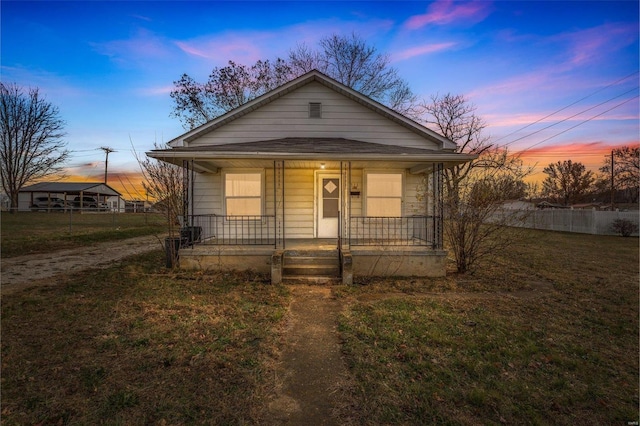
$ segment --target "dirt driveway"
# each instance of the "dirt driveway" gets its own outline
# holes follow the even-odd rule
[[[53,277],[59,274],[79,271],[90,268],[103,268],[109,266],[114,262],[130,256],[162,248],[162,239],[157,236],[146,236],[129,239],[102,243],[90,246],[47,253],[21,256],[7,259],[2,259],[0,263],[0,270],[1,294],[5,295],[33,285],[38,281],[38,285],[48,284],[39,280]]]

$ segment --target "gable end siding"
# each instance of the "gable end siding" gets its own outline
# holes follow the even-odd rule
[[[208,133],[189,143],[190,147],[234,143],[239,143],[293,137],[319,137],[342,138],[389,145],[396,145],[428,149],[439,149],[439,145],[386,118],[358,103],[316,82],[313,82],[296,90],[213,131]],[[309,118],[309,102],[317,102],[322,104],[322,118]]]

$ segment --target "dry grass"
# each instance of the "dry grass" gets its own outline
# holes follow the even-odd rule
[[[47,213],[21,212],[14,214],[3,212],[0,217],[2,230],[1,247],[2,258],[6,258],[30,254],[51,252],[57,250],[89,245],[105,241],[112,241],[147,235],[166,233],[165,218],[160,214],[104,213],[90,213],[86,214],[61,212]]]
[[[510,250],[488,259],[475,274],[459,275],[453,273],[444,279],[366,280],[353,286],[333,288],[345,307],[339,326],[346,360],[352,379],[348,388],[335,390],[344,396],[346,410],[340,417],[354,424],[621,424],[638,420],[638,316],[638,239],[531,231]],[[272,364],[280,346],[279,334],[290,298],[287,287],[266,285],[266,277],[250,274],[172,272],[161,269],[163,253],[153,253],[128,260],[107,270],[57,278],[58,285],[32,289],[2,297],[2,424],[264,424],[263,401],[274,389]]]
[[[159,253],[138,257],[105,271],[93,271],[79,276],[62,278],[58,286],[38,288],[2,298],[2,424],[239,424],[256,423],[262,407],[262,399],[272,385],[272,375],[267,374],[276,349],[277,329],[286,311],[288,292],[285,287],[265,285],[265,277],[252,274],[230,274],[174,273],[158,270],[162,261]]]
[[[366,424],[624,424],[638,420],[638,239],[530,231],[512,249],[488,259],[475,274],[436,280],[398,280],[392,283],[376,280],[340,292],[349,306],[339,322],[349,366],[356,379],[355,395],[359,418]]]

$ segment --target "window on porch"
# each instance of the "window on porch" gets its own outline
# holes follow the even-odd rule
[[[228,216],[258,216],[262,214],[263,194],[262,173],[253,172],[249,173],[225,173],[225,214]]]
[[[402,217],[402,199],[403,175],[400,173],[366,173],[366,215],[369,217]]]

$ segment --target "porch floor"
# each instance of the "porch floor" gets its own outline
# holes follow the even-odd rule
[[[337,238],[330,238],[328,239],[285,239],[285,250],[337,250]]]

